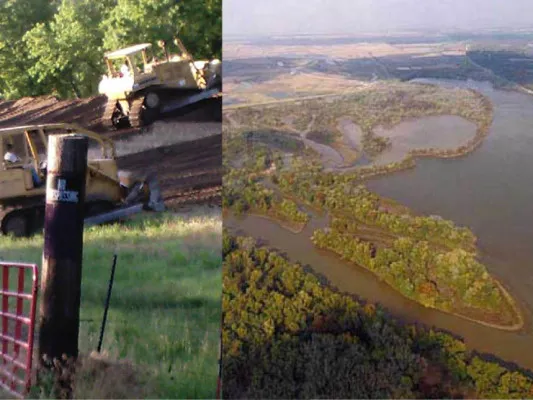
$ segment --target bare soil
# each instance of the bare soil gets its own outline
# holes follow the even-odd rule
[[[59,100],[52,96],[41,96],[43,97],[24,98],[14,101],[0,102],[0,128],[21,125],[40,124],[58,122],[76,123],[90,129],[101,132],[104,130],[99,121],[105,107],[106,101],[106,96],[97,96],[89,98],[76,100]]]
[[[215,205],[221,205],[222,173],[222,135],[214,135],[208,137],[164,147],[147,150],[117,158],[119,168],[133,171],[138,173],[155,172],[160,183],[163,194],[163,198],[168,208],[176,209],[185,204],[196,203],[205,203]]]
[[[113,137],[119,136],[122,138],[126,136],[139,133],[141,129],[122,129],[118,131],[106,129],[100,122],[107,100],[105,96],[101,95],[82,99],[59,100],[53,96],[27,97],[12,101],[0,101],[0,128],[15,126],[64,122],[77,124],[88,129]],[[213,119],[209,107],[202,107],[207,104],[205,101],[167,115],[163,119],[168,120],[205,122]]]
[[[106,102],[105,95],[76,100],[58,100],[53,95],[33,98],[24,98],[14,101],[0,102],[0,128],[13,126],[63,122],[74,123],[112,138],[117,141],[118,148],[127,137],[129,145],[126,151],[119,151],[119,155],[128,152],[117,159],[119,168],[139,172],[154,171],[159,179],[165,201],[170,209],[185,203],[220,204],[222,173],[221,124],[212,122],[210,110],[202,107],[191,107],[185,110],[165,117],[164,120],[142,129],[134,129],[108,130],[99,123],[104,110]],[[141,139],[146,135],[146,140]]]

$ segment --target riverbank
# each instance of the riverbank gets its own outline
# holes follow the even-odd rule
[[[493,116],[494,112],[492,104],[489,99],[472,89],[467,89],[476,96],[477,96],[482,105],[484,116],[479,120],[478,120],[476,133],[474,138],[470,140],[465,144],[460,146],[455,149],[441,150],[429,148],[421,149],[415,149],[410,152],[411,157],[427,157],[454,158],[464,156],[472,152],[478,147],[479,147],[490,132],[490,127],[493,121]]]
[[[439,149],[431,147],[425,148],[415,148],[408,150],[407,155],[398,161],[391,162],[380,164],[371,161],[371,165],[366,166],[328,168],[328,170],[341,173],[359,174],[358,179],[365,180],[380,176],[411,169],[417,167],[416,158],[433,158],[450,159],[464,157],[472,153],[483,144],[483,142],[490,132],[490,128],[493,118],[493,111],[491,103],[487,98],[472,90],[472,92],[479,96],[483,104],[484,119],[477,124],[476,131],[474,137],[463,144],[455,148],[443,149]],[[443,115],[435,114],[437,115],[428,115],[428,117],[434,116],[435,117]]]

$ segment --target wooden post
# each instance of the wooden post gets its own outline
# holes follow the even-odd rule
[[[88,137],[71,133],[70,135],[49,135],[48,166],[44,234],[43,269],[41,287],[42,298],[40,307],[39,352],[41,366],[51,366],[43,359],[52,360],[64,356],[77,358],[78,353],[79,317],[81,285],[85,190],[88,152]]]

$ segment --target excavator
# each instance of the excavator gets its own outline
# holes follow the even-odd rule
[[[103,76],[99,84],[99,93],[105,95],[108,101],[101,121],[104,126],[111,129],[117,129],[128,126],[135,128],[150,124],[163,115],[191,105],[206,101],[213,106],[213,118],[220,122],[222,118],[222,90],[221,61],[217,59],[198,61],[194,60],[179,38],[174,38],[176,54],[170,54],[170,49],[165,41],[158,42],[165,56],[157,60],[150,43],[143,43],[106,53],[104,57],[108,74]]]
[[[130,171],[117,170],[115,143],[110,139],[76,125],[58,123],[39,125],[23,126],[0,129],[0,152],[3,156],[8,150],[18,158],[16,162],[3,160],[0,170],[0,232],[5,235],[12,235],[16,237],[26,237],[43,230],[44,223],[47,165],[48,136],[58,134],[81,134],[89,137],[89,149],[86,182],[85,211],[85,226],[96,225],[117,220],[144,210],[160,212],[165,209],[156,177],[151,174],[137,176]]]

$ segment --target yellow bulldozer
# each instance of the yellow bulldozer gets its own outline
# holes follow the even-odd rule
[[[99,93],[105,95],[108,100],[101,124],[109,128],[119,128],[128,125],[135,128],[150,124],[164,114],[169,113],[196,103],[207,101],[214,106],[213,118],[220,122],[222,117],[222,88],[221,63],[218,59],[195,61],[178,37],[173,40],[177,54],[171,54],[167,43],[163,41],[158,42],[165,56],[159,59],[154,56],[152,44],[148,43],[139,44],[104,54],[104,58],[107,66],[107,74],[102,77],[99,86]]]
[[[108,222],[143,210],[163,211],[164,206],[155,176],[136,176],[131,172],[118,170],[116,159],[116,149],[113,141],[86,129],[72,124],[46,124],[40,125],[24,126],[0,129],[0,150],[3,160],[0,170],[0,229],[1,233],[18,237],[27,236],[39,232],[44,227],[44,220],[46,185],[48,136],[55,134],[83,134],[89,138],[89,152],[86,182],[85,213],[85,226]]]

